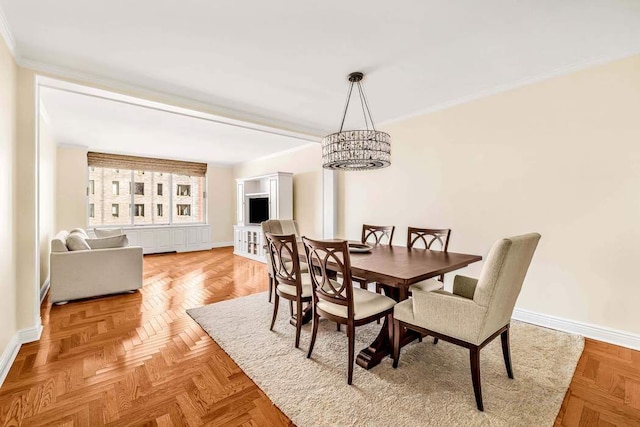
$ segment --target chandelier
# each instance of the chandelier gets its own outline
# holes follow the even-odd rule
[[[330,169],[351,171],[356,170],[368,170],[384,168],[390,165],[390,134],[376,130],[373,121],[367,100],[361,82],[364,76],[362,72],[352,72],[348,77],[350,84],[342,120],[339,131],[335,133],[328,135],[322,139],[322,146],[323,168]],[[345,120],[354,85],[357,87],[365,122],[365,130],[343,130]]]

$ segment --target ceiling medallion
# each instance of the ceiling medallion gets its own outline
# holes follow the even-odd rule
[[[364,90],[361,84],[364,74],[360,72],[352,72],[348,77],[350,84],[346,103],[339,132],[328,135],[322,139],[322,146],[323,168],[348,171],[381,169],[390,165],[390,144],[391,140],[389,134],[376,130],[373,121]],[[354,84],[357,87],[365,121],[365,130],[343,130],[344,124]]]

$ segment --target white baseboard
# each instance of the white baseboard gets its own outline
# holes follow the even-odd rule
[[[640,335],[610,328],[567,319],[545,314],[538,313],[527,310],[515,308],[512,318],[516,320],[570,333],[581,335],[585,337],[636,350],[640,350]]]
[[[227,242],[216,242],[211,244],[211,247],[214,248],[229,247],[234,246],[234,242],[233,241],[229,241]]]
[[[45,281],[40,290],[40,304],[42,304],[49,290],[50,286],[50,278],[48,277]]]
[[[36,341],[40,338],[42,331],[42,326],[41,324],[37,326],[20,330],[13,335],[0,357],[0,386],[2,385],[22,345],[31,342]]]

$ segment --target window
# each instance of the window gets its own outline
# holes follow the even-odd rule
[[[191,205],[187,204],[178,204],[177,207],[177,215],[180,216],[190,216],[191,209]]]
[[[144,182],[135,182],[134,193],[136,195],[144,195]]]
[[[90,180],[89,183],[89,194],[94,195],[95,193],[95,180]]]
[[[191,194],[191,187],[190,185],[182,184],[178,184],[177,187],[177,196],[185,196],[189,197]]]
[[[205,222],[205,205],[204,192],[205,178],[162,172],[119,169],[89,166],[88,187],[93,186],[95,192],[89,194],[88,204],[94,205],[89,207],[88,227],[187,224]]]

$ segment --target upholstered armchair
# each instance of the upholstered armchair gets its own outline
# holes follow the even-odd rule
[[[268,220],[261,223],[262,233],[269,233],[277,235],[287,235],[294,234],[299,242],[300,240],[300,234],[296,220]],[[266,254],[269,279],[269,291],[268,299],[271,303],[274,283],[274,274],[269,251],[265,250]],[[303,273],[307,273],[308,269],[306,265],[302,265],[301,268]],[[266,246],[266,236],[264,240]]]
[[[454,278],[453,293],[439,290],[429,292],[414,288],[412,298],[399,303],[394,308],[394,332],[393,367],[398,367],[401,336],[405,329],[413,330],[425,335],[429,335],[469,349],[473,386],[478,409],[483,412],[480,375],[480,350],[500,334],[504,359],[508,377],[513,378],[511,363],[509,341],[509,330],[510,320],[527,271],[540,237],[536,232],[524,235],[502,239],[496,242],[491,249],[478,280],[458,275]]]

